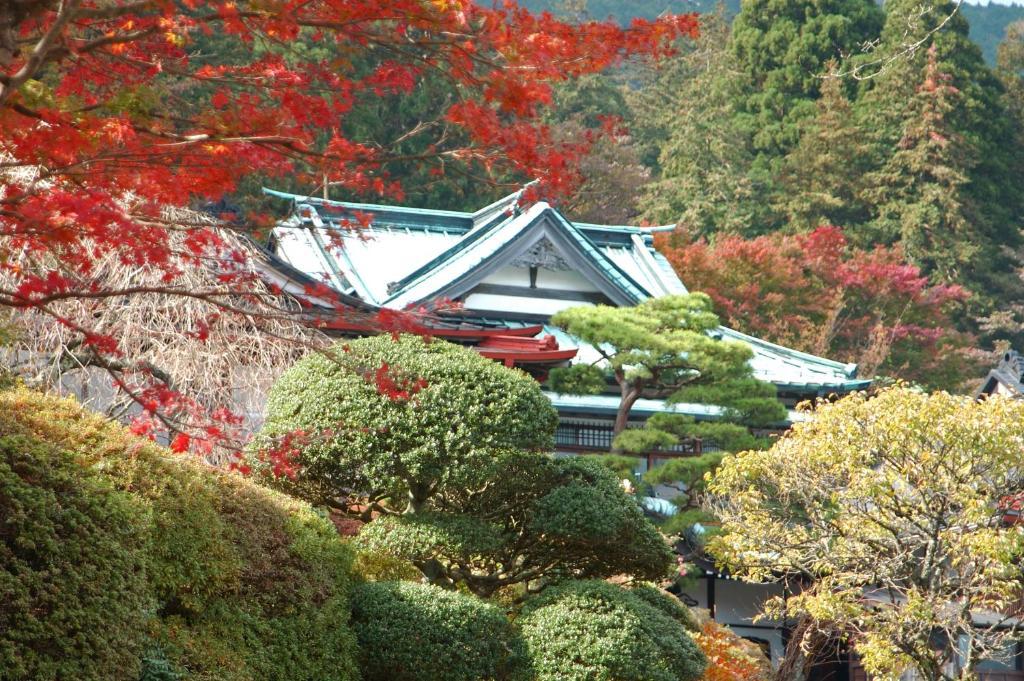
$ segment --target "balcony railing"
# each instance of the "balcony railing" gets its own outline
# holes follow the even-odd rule
[[[603,423],[584,420],[563,420],[558,425],[555,436],[556,450],[583,453],[605,453],[611,451],[613,436],[613,427]],[[659,448],[647,454],[661,458],[670,458],[699,455],[703,453],[719,451],[718,446],[712,441],[695,438],[670,447]]]

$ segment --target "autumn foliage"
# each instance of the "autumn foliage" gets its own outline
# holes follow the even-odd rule
[[[694,636],[695,641],[707,659],[708,663],[701,681],[764,681],[770,677],[770,662],[754,643],[744,640],[724,626],[709,619],[703,624],[699,633]]]
[[[838,227],[825,226],[804,234],[787,235],[777,234],[750,239],[724,234],[711,243],[703,239],[691,240],[679,232],[661,240],[660,247],[690,288],[708,293],[726,325],[801,350],[859,364],[861,375],[890,375],[934,386],[953,387],[971,375],[972,363],[965,351],[973,346],[973,337],[955,330],[954,317],[968,298],[968,293],[957,285],[932,285],[916,266],[907,263],[898,247],[877,247],[869,251],[851,246]]]
[[[570,25],[545,14],[534,15],[509,2],[486,7],[468,0],[277,0],[256,2],[225,0],[34,0],[0,5],[0,309],[40,312],[77,334],[76,350],[115,375],[114,384],[140,393],[151,388],[168,400],[173,387],[154,370],[141,371],[100,321],[62,314],[58,303],[68,300],[120,301],[147,295],[178,295],[209,301],[215,311],[194,329],[200,341],[229,307],[251,316],[252,305],[241,304],[257,287],[243,249],[207,221],[183,218],[180,210],[217,202],[251,174],[287,178],[309,188],[325,183],[351,194],[400,201],[403,186],[386,171],[398,152],[343,133],[346,118],[362,100],[412,92],[429,77],[449,80],[456,96],[439,104],[435,119],[422,121],[408,135],[435,135],[415,161],[442,175],[453,159],[490,169],[497,165],[540,180],[546,192],[558,194],[575,182],[575,163],[585,146],[558,144],[540,120],[539,109],[551,101],[551,83],[602,70],[629,54],[661,55],[680,35],[696,33],[695,16],[668,16],[623,28],[609,21]],[[147,276],[114,285],[93,264],[112,260]],[[200,291],[176,284],[185,272],[200,266],[213,269],[213,282]]]

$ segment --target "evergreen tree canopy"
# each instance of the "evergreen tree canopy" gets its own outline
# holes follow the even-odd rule
[[[882,169],[869,179],[875,187],[869,194],[877,203],[878,216],[873,225],[878,239],[889,243],[899,241],[908,257],[927,273],[947,282],[959,281],[973,269],[983,265],[979,261],[979,245],[984,239],[984,218],[965,189],[975,162],[972,150],[953,126],[949,118],[963,94],[950,84],[951,78],[939,69],[936,46],[929,49],[921,84],[908,104],[903,133],[896,150]]]
[[[882,12],[872,0],[744,0],[734,22],[731,44],[746,90],[737,103],[745,124],[752,135],[754,147],[764,164],[791,149],[799,139],[798,122],[812,115],[827,63],[858,51],[865,41],[876,37],[882,25]]]
[[[844,92],[843,81],[834,76],[822,80],[820,97],[815,104],[815,115],[804,120],[800,126],[800,142],[783,160],[778,186],[777,202],[779,210],[785,215],[786,227],[791,231],[809,231],[824,225],[858,225],[868,218],[868,209],[863,200],[863,175],[870,167],[870,146],[853,118],[851,104]]]
[[[357,539],[364,548],[412,562],[431,583],[447,587],[462,586],[484,598],[512,584],[539,588],[553,579],[631,574],[647,579],[664,578],[671,563],[671,551],[635,501],[625,493],[609,471],[585,459],[555,460],[549,456],[558,415],[533,378],[481,356],[473,349],[410,335],[384,335],[338,344],[331,352],[311,354],[297,363],[273,386],[268,403],[266,424],[254,444],[254,467],[276,474],[268,480],[311,501],[370,519]]]
[[[942,185],[952,196],[934,196],[961,217],[951,217],[945,229],[959,230],[959,235],[919,235],[903,246],[909,255],[927,269],[939,268],[943,276],[954,276],[980,295],[978,300],[1019,297],[1020,287],[1009,251],[1019,247],[1024,219],[1024,194],[1021,190],[1021,154],[1013,118],[1007,114],[1002,85],[983,60],[980,50],[968,39],[968,24],[949,0],[891,0],[885,4],[886,20],[878,52],[886,63],[883,69],[868,81],[856,108],[861,127],[874,138],[879,164],[887,166],[869,182],[870,198],[879,205],[878,230],[867,233],[862,241],[894,241],[908,229],[894,229],[895,209],[901,222],[917,209],[896,207],[907,186],[919,183],[911,164],[924,161],[925,146],[931,149],[933,163],[940,158],[948,170],[929,172],[931,183],[936,175],[945,173]],[[931,59],[946,86],[929,89],[933,97],[942,98],[929,106],[932,118],[941,111],[942,130],[929,130],[937,121],[923,122],[926,94],[921,88]],[[923,139],[934,132],[950,141],[949,145]],[[942,238],[956,252],[940,255]],[[921,217],[917,221],[931,220],[931,230],[940,229],[934,219]],[[936,248],[932,255],[923,254],[921,248]],[[912,204],[930,200],[919,194]],[[963,267],[972,257],[977,266]],[[910,148],[917,146],[917,161]]]
[[[722,7],[717,12],[704,17],[701,34],[695,46],[670,63],[637,100],[637,113],[658,151],[657,161],[660,177],[646,188],[644,217],[657,223],[678,222],[697,235],[721,231],[748,234],[762,230],[775,223],[766,196],[770,183],[766,174],[752,174],[754,156],[749,133],[739,124],[736,107],[743,91],[736,77],[737,61],[728,49],[730,28]]]
[[[582,306],[564,310],[553,317],[552,322],[598,351],[601,360],[592,365],[579,364],[550,372],[552,386],[561,392],[600,393],[609,380],[618,385],[621,399],[615,423],[616,450],[641,451],[678,442],[678,435],[665,428],[650,427],[642,431],[626,432],[630,411],[639,398],[659,398],[677,402],[702,402],[722,406],[724,421],[744,421],[756,426],[784,420],[785,411],[775,398],[773,386],[753,379],[748,362],[752,355],[750,348],[740,342],[722,340],[717,333],[718,323],[710,298],[700,293],[651,298],[634,307]]]

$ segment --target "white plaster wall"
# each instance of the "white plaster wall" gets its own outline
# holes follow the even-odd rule
[[[740,636],[765,640],[771,645],[771,663],[776,666],[784,653],[781,627],[778,622],[769,620],[758,621],[755,626],[754,617],[759,613],[765,599],[782,594],[781,585],[768,585],[752,584],[726,579],[715,579],[715,621],[728,626]],[[685,594],[697,602],[697,607],[707,609],[707,579],[699,579],[693,587],[683,590]],[[772,629],[762,627],[777,627]]]
[[[514,312],[531,314],[552,315],[564,309],[581,305],[579,301],[548,299],[540,299],[501,295],[473,293],[467,297],[464,303],[464,309],[468,310]]]
[[[598,288],[587,279],[575,271],[559,271],[540,268],[537,275],[536,287],[560,290],[586,292],[599,292]],[[530,286],[529,268],[506,266],[493,272],[483,279],[483,283],[516,286]]]
[[[577,272],[573,271],[561,271],[545,269],[541,268],[538,272],[537,283],[538,288],[547,288],[559,290],[565,290],[587,292],[596,292],[600,290],[592,283]]]

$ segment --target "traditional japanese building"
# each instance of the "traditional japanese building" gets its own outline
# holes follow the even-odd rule
[[[975,396],[979,397],[993,395],[1002,395],[1015,398],[1024,397],[1024,356],[1012,349],[1005,352],[996,367],[991,370],[985,378]]]
[[[268,245],[271,276],[300,295],[316,289],[362,310],[429,310],[434,335],[471,345],[486,356],[522,368],[542,380],[550,367],[596,359],[596,351],[549,324],[550,316],[565,308],[586,304],[630,306],[653,297],[687,293],[685,284],[654,246],[654,235],[673,227],[610,226],[572,222],[545,201],[528,202],[521,191],[472,213],[341,202],[266,190],[286,203],[287,217],[278,223]],[[775,385],[782,400],[791,409],[799,401],[866,388],[871,380],[856,377],[858,367],[799,352],[721,326],[716,332],[721,338],[745,342],[753,350],[752,368],[756,376]],[[708,608],[719,621],[730,625],[741,635],[760,642],[776,661],[783,653],[785,635],[779,624],[752,622],[763,600],[780,589],[726,579],[709,564],[701,564],[698,585],[683,596],[690,604]],[[610,451],[618,394],[578,396],[547,393],[561,417],[555,444],[562,454]],[[660,400],[641,399],[632,410],[633,426],[658,412],[678,411],[702,419],[715,419],[719,409],[700,404],[668,405]],[[651,453],[643,464],[655,466],[659,458],[682,456],[715,446],[710,442],[695,442]],[[325,325],[340,334],[366,331],[357,321],[327,319]]]

